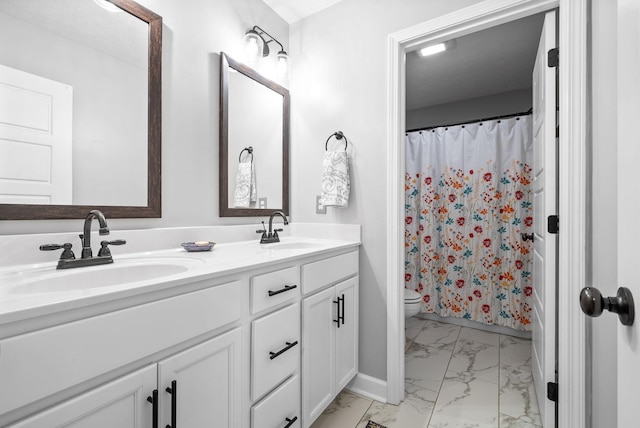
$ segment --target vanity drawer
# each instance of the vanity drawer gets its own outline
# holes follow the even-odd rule
[[[283,308],[252,322],[251,395],[254,401],[268,392],[288,377],[298,371],[300,363],[300,311],[299,303]]]
[[[0,388],[0,414],[13,410],[156,353],[240,319],[241,313],[240,281],[225,284],[117,311],[5,339],[0,342],[0,377],[2,384],[15,386],[10,388]]]
[[[302,290],[304,295],[314,292],[326,286],[337,282],[358,273],[358,251],[354,251],[304,265],[302,267]]]
[[[252,428],[268,428],[281,427],[298,428],[301,426],[300,399],[300,383],[299,376],[296,375],[274,391],[259,403],[252,407],[251,412]]]
[[[252,315],[259,313],[265,310],[285,302],[295,300],[299,295],[300,286],[299,277],[299,269],[297,266],[253,277],[251,281],[251,311]]]

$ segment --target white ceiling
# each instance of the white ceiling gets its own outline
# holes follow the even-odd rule
[[[407,53],[407,90],[406,103],[408,110],[426,107],[509,91],[531,88],[532,84],[532,73],[544,15],[535,15],[455,39],[455,47],[449,51],[422,58],[415,52]]]
[[[406,66],[407,80],[407,90],[406,103],[408,110],[426,107],[504,92],[530,88],[532,71],[543,21],[543,14],[525,18],[455,39],[455,49],[422,59],[414,52],[408,53]],[[343,0],[262,0],[290,24],[331,6]]]
[[[262,0],[268,5],[279,15],[289,23],[293,23],[301,19],[327,8],[343,0]]]

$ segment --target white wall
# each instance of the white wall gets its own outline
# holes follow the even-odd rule
[[[532,88],[505,92],[474,98],[412,110],[406,110],[406,129],[411,130],[421,128],[466,122],[481,119],[487,117],[493,117],[528,111],[532,106]]]
[[[143,5],[163,17],[163,57],[162,202],[163,217],[159,219],[113,219],[108,222],[112,230],[175,226],[260,223],[258,218],[219,218],[218,201],[218,154],[219,52],[224,51],[235,59],[242,60],[243,53],[242,38],[246,30],[254,25],[259,25],[284,44],[286,50],[289,46],[289,25],[260,0],[192,0],[186,1],[164,0],[137,0]],[[57,220],[53,221],[0,221],[0,235],[49,232],[80,231],[82,225],[80,220]]]
[[[386,227],[387,79],[387,37],[391,33],[467,6],[477,1],[471,0],[441,0],[437,1],[409,0],[344,0],[336,5],[291,25],[291,56],[294,67],[290,77],[292,104],[292,213],[296,221],[354,223],[362,223],[363,245],[360,258],[360,369],[364,374],[386,380]],[[337,130],[343,131],[349,140],[351,157],[351,195],[349,207],[340,209],[328,207],[326,215],[315,215],[315,195],[319,194],[322,159],[326,138]]]
[[[591,234],[591,285],[597,288],[606,296],[615,296],[618,285],[617,276],[617,218],[615,211],[617,204],[617,124],[617,101],[616,97],[617,69],[616,43],[617,13],[616,0],[592,0],[591,24],[593,32],[591,65],[592,69],[592,160],[593,168],[591,178],[592,199],[591,220],[592,227]],[[617,427],[617,409],[616,380],[617,361],[611,350],[616,349],[617,343],[616,335],[618,319],[614,314],[605,314],[598,318],[590,319],[592,330],[592,341],[591,345],[593,370],[592,407],[593,414],[592,427]]]

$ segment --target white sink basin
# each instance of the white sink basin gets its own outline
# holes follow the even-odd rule
[[[115,260],[113,264],[97,266],[75,268],[66,270],[57,270],[53,267],[43,268],[38,268],[28,271],[11,273],[0,276],[0,281],[7,292],[14,294],[47,293],[64,292],[86,290],[161,278],[185,272],[204,263],[204,261],[198,259],[174,257],[142,258]]]

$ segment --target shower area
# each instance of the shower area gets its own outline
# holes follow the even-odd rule
[[[445,42],[443,51],[433,55],[411,52],[406,59],[406,98],[405,173],[404,288],[418,292],[421,300],[418,317],[529,338],[534,327],[534,260],[533,121],[533,70],[545,14],[537,14]]]
[[[444,318],[456,318],[523,331],[532,331],[533,288],[532,279],[533,253],[531,236],[533,232],[532,179],[532,117],[528,112],[503,117],[447,126],[439,126],[406,133],[405,220],[405,287],[421,294],[421,314],[434,314]]]

